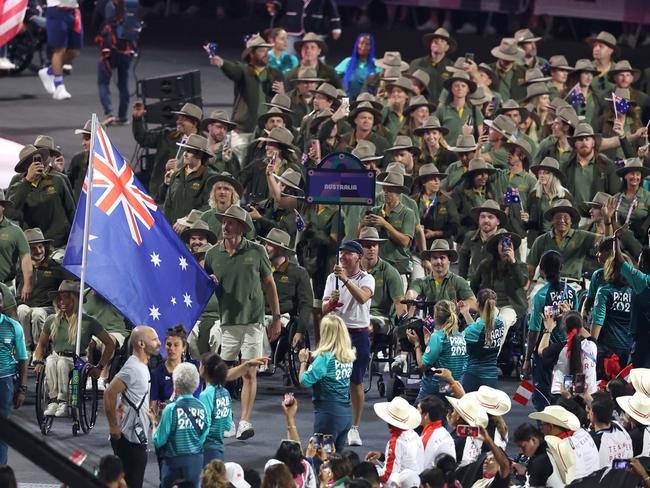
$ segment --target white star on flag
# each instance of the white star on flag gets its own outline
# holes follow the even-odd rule
[[[158,254],[154,252],[150,255],[151,261],[154,265],[154,267],[160,267],[161,261],[159,254]]]
[[[149,314],[153,319],[154,320],[159,320],[159,318],[161,315],[158,307],[153,306],[149,308],[150,313]]]
[[[186,292],[183,296],[183,300],[185,304],[187,307],[191,307],[192,305],[192,301],[190,295],[187,293]]]
[[[188,265],[187,260],[183,257],[179,257],[179,265],[182,269],[184,271],[187,269]]]
[[[176,306],[177,302],[176,298],[172,296],[170,302],[171,300],[171,304]]]
[[[91,234],[89,234],[88,245],[88,251],[92,251],[92,249],[90,245],[90,242],[98,238],[99,237]]]

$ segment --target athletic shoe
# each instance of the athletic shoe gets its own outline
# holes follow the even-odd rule
[[[358,430],[358,426],[352,426],[348,432],[347,439],[347,444],[350,446],[361,446],[363,445]]]
[[[55,92],[54,77],[53,75],[48,74],[48,68],[44,67],[39,70],[38,73],[40,79],[47,93],[52,94]]]
[[[8,58],[4,57],[0,57],[0,70],[6,71],[10,70],[14,70],[16,68],[15,64],[11,62]]]
[[[252,424],[249,421],[241,420],[238,427],[237,432],[236,438],[239,440],[245,440],[250,438],[254,436],[254,432]]]
[[[54,415],[57,417],[63,417],[67,416],[68,412],[68,406],[67,402],[59,402],[56,411]]]
[[[97,384],[98,388],[98,391],[105,391],[106,385],[106,378],[102,377],[101,376],[98,380]]]
[[[44,412],[44,416],[54,416],[58,409],[58,402],[56,401],[52,401],[51,404],[50,402]]]
[[[59,85],[55,90],[53,94],[52,98],[56,100],[64,100],[69,99],[71,98],[71,94],[67,91],[64,85]]]
[[[237,432],[234,422],[233,423],[230,429],[224,432],[224,437],[227,438],[231,438],[236,436]]]

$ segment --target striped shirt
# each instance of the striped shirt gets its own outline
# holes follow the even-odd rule
[[[231,398],[227,389],[220,385],[213,385],[211,384],[201,393],[199,399],[205,408],[207,418],[210,419],[210,427],[204,445],[206,447],[223,449],[224,437],[224,432],[230,430],[233,424],[232,415]]]
[[[153,445],[161,451],[162,457],[172,457],[186,455],[199,454],[203,452],[203,444],[208,434],[210,426],[210,419],[202,402],[195,398],[191,395],[182,395],[173,402],[167,405],[163,411],[159,425],[153,437]]]
[[[28,359],[22,326],[18,322],[3,314],[0,314],[0,378],[12,376],[17,373],[17,362]]]

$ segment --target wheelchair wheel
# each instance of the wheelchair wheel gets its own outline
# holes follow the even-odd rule
[[[373,372],[373,368],[375,368],[375,373],[377,365],[374,361],[374,354],[371,355],[366,372],[364,387],[364,393],[368,393],[372,388]]]
[[[97,418],[98,400],[98,391],[97,380],[93,378],[89,377],[89,370],[91,366],[89,364],[85,364],[81,372],[80,378],[78,406],[77,407],[79,424],[83,433],[88,433],[94,426]],[[87,380],[91,378],[91,387],[87,389]],[[74,435],[74,426],[73,433]]]
[[[293,320],[288,324],[287,339],[288,343],[287,358],[289,373],[292,382],[295,387],[299,387],[300,383],[299,379],[300,363],[298,356],[298,353],[301,348],[310,348],[309,332],[305,330],[303,343],[294,348],[292,345],[293,338],[297,329],[297,325]]]
[[[35,409],[36,407],[36,417],[42,434],[46,435],[50,432],[54,418],[53,416],[45,416],[44,414],[49,402],[49,393],[47,387],[47,383],[45,380],[45,372],[43,370],[37,379]]]
[[[401,395],[405,392],[404,384],[400,378],[396,377],[390,377],[386,389],[386,400],[391,401],[396,397]]]

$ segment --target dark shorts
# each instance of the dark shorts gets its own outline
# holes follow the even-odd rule
[[[83,30],[79,19],[78,32],[75,31],[75,16],[80,15],[77,10],[54,7],[49,7],[46,12],[46,25],[48,44],[52,49],[58,49],[62,48],[71,49],[81,49],[83,44]]]
[[[352,345],[356,350],[356,358],[354,362],[350,380],[351,384],[363,384],[364,380],[364,376],[368,367],[370,360],[370,343],[368,329],[348,329],[351,339]]]

